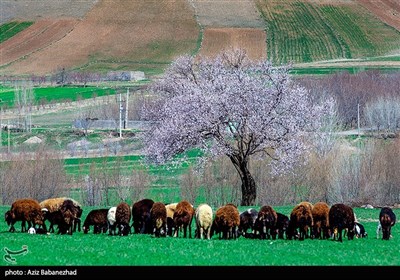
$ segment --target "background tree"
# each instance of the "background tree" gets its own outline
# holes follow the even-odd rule
[[[35,101],[34,94],[33,86],[31,82],[22,82],[15,85],[14,93],[15,107],[17,108],[19,117],[19,122],[23,124],[23,129],[27,132],[31,132],[32,124],[32,110]]]
[[[183,152],[193,148],[199,148],[204,152],[203,161],[222,155],[227,155],[240,176],[242,196],[241,206],[255,205],[257,192],[256,182],[249,170],[249,159],[254,155],[268,158],[274,173],[280,173],[289,169],[309,147],[308,136],[311,131],[317,131],[328,108],[332,108],[331,103],[326,100],[324,105],[314,105],[306,89],[297,85],[291,80],[288,72],[289,66],[274,67],[269,61],[250,61],[242,49],[221,52],[216,58],[181,56],[174,61],[161,78],[153,83],[150,88],[156,95],[157,101],[154,106],[144,108],[147,113],[147,119],[152,121],[152,125],[145,137],[145,153],[151,161],[156,163],[175,162],[185,159]]]

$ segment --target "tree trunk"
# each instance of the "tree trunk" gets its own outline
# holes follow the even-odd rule
[[[242,193],[242,197],[241,206],[251,206],[255,205],[257,192],[256,189],[256,185],[255,181],[248,168],[248,163],[247,159],[244,159],[238,156],[229,156],[239,175],[241,179],[242,184],[241,187]]]

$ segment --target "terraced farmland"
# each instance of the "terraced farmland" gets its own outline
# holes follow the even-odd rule
[[[277,64],[291,62],[299,69],[330,67],[334,69],[373,69],[383,68],[400,69],[400,62],[392,58],[400,55],[400,2],[396,0],[243,0],[232,1],[176,0],[143,1],[110,0],[67,0],[63,1],[43,0],[5,0],[0,2],[1,14],[0,23],[25,22],[35,22],[30,27],[13,36],[2,31],[5,42],[0,43],[0,75],[50,75],[62,67],[76,71],[101,72],[112,70],[142,70],[149,76],[160,74],[174,58],[182,54],[196,54],[212,56],[227,48],[236,47],[244,48],[252,59],[267,58]]]

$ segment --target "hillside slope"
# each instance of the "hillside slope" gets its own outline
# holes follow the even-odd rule
[[[62,68],[84,71],[101,72],[112,70],[142,70],[148,74],[159,73],[177,56],[184,53],[212,56],[224,49],[235,47],[245,48],[251,59],[268,58],[278,64],[290,61],[302,67],[353,65],[400,66],[400,2],[396,0],[280,0],[142,0],[0,0],[1,15],[0,24],[11,20],[36,21],[33,25],[6,41],[0,44],[0,74],[23,75],[41,75],[54,73]]]
[[[44,48],[37,47],[36,52],[29,52],[18,60],[2,68],[1,72],[8,74],[46,74],[56,71],[61,68],[71,69],[76,68],[82,68],[98,72],[102,67],[119,69],[125,65],[132,68],[137,68],[142,64],[166,64],[179,54],[187,52],[191,53],[196,52],[199,28],[193,14],[192,6],[185,0],[130,1],[122,0],[99,0],[73,29],[64,37],[57,41],[52,41]],[[33,30],[29,28],[22,33],[29,33]],[[9,50],[11,56],[12,50]]]

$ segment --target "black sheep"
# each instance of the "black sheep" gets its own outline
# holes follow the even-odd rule
[[[134,233],[151,234],[152,232],[152,227],[150,217],[150,211],[154,203],[155,202],[151,199],[142,199],[142,200],[135,202],[132,207],[132,219],[133,221],[132,226],[134,229]]]
[[[329,223],[331,232],[333,235],[333,239],[342,242],[342,238],[343,230],[347,230],[347,234],[348,240],[353,240],[355,235],[355,218],[353,209],[349,206],[342,203],[338,203],[333,205],[332,205],[329,211]]]
[[[277,215],[276,211],[270,206],[268,205],[263,205],[258,212],[258,214],[257,218],[255,222],[255,228],[257,233],[261,239],[268,239],[272,236],[272,239],[276,239],[277,233],[276,231]]]
[[[86,235],[89,231],[90,230],[90,226],[94,226],[93,232],[94,234],[103,233],[107,232],[108,228],[108,218],[107,220],[108,209],[94,209],[89,212],[84,222],[83,227],[83,231]]]
[[[52,226],[56,225],[58,228],[57,234],[67,234],[69,229],[70,229],[70,222],[72,218],[72,214],[69,210],[62,213],[61,210],[57,210],[52,212],[46,211],[44,211],[45,219],[49,221]],[[54,232],[54,228],[52,227],[50,232]]]
[[[396,216],[392,209],[388,207],[383,207],[380,212],[379,217],[379,219],[382,231],[382,239],[385,240],[389,240],[391,236],[391,229],[393,225],[394,227],[396,220]]]
[[[241,235],[247,238],[253,238],[255,233],[254,230],[255,222],[257,218],[258,214],[257,210],[253,208],[250,208],[240,213],[240,222],[238,230],[239,235]]]
[[[368,234],[367,233],[365,230],[365,228],[361,223],[357,222],[355,222],[355,236],[358,238],[363,238],[367,237]]]
[[[276,230],[278,235],[278,239],[284,239],[286,233],[289,226],[289,221],[290,221],[289,217],[281,213],[277,212],[277,217]]]

